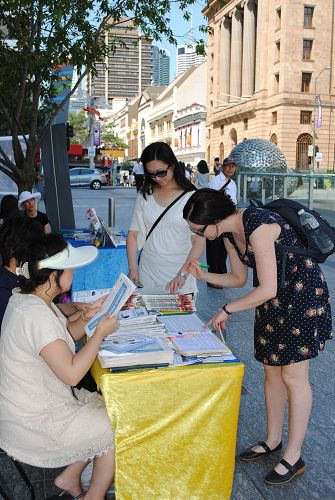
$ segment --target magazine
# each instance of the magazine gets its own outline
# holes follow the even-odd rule
[[[109,368],[127,366],[127,367],[143,365],[148,365],[173,364],[174,353],[165,339],[153,337],[149,335],[136,333],[125,335],[113,335],[103,341],[98,352],[98,358],[103,368]]]
[[[117,314],[121,309],[124,305],[136,287],[132,281],[126,276],[122,273],[120,273],[119,277],[108,295],[103,303],[103,309],[96,314],[85,326],[85,331],[89,337],[94,333],[96,327],[101,318],[109,314]]]
[[[160,314],[164,315],[177,314],[188,314],[196,311],[195,302],[189,295],[181,294],[160,294],[155,295],[142,295],[143,302],[147,310]]]

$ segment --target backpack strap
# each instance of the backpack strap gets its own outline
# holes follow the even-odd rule
[[[226,183],[221,187],[223,188],[220,188],[219,192],[223,192],[229,184],[231,181],[231,179],[228,179]]]
[[[189,191],[183,191],[179,196],[170,203],[155,221],[149,231],[146,237],[145,241],[147,241],[149,237],[158,224],[167,212]],[[139,254],[138,259],[138,264],[139,264],[143,248],[142,248]]]

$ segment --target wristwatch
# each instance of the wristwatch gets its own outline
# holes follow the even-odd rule
[[[182,272],[178,272],[177,275],[178,276],[185,278],[186,278],[186,272],[180,271]]]

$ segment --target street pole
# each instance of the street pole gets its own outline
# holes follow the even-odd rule
[[[325,66],[317,75],[314,80],[314,101],[313,122],[313,138],[312,136],[313,144],[313,149],[312,164],[313,174],[315,170],[315,152],[316,132],[316,102],[317,80],[322,73],[326,70],[330,70],[332,68],[329,66]]]

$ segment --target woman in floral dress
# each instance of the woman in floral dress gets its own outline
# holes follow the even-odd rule
[[[218,328],[223,328],[232,313],[256,307],[254,330],[254,357],[264,365],[265,377],[265,396],[267,416],[267,438],[242,452],[240,458],[247,461],[259,459],[282,448],[281,440],[285,405],[288,400],[289,422],[288,442],[281,461],[264,479],[269,484],[284,484],[305,471],[305,464],[301,457],[301,448],[306,432],[312,404],[312,395],[309,380],[309,359],[316,357],[324,348],[326,340],[332,338],[330,302],[327,284],[318,263],[312,258],[293,252],[284,254],[283,246],[302,248],[302,244],[296,233],[282,217],[268,210],[257,208],[238,209],[224,193],[204,188],[192,195],[185,206],[184,215],[193,233],[211,240],[223,234],[230,261],[231,272],[224,274],[206,273],[194,259],[187,268],[195,277],[213,284],[231,288],[243,287],[247,280],[247,266],[254,270],[257,284],[253,290],[245,295],[224,305],[209,323]]]

